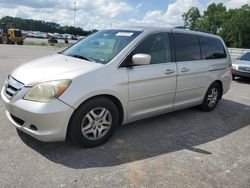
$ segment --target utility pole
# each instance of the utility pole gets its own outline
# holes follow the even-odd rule
[[[76,14],[76,0],[74,0],[74,10],[73,8],[74,12],[74,26],[75,28],[75,24]]]

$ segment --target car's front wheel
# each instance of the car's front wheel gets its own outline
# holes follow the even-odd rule
[[[106,142],[112,135],[115,129],[119,122],[119,113],[117,108],[115,104],[110,100],[106,98],[95,98],[97,99],[90,100],[85,103],[78,108],[74,114],[71,120],[70,125],[70,137],[74,143],[78,144],[83,147],[87,148],[88,147],[94,147],[102,144]]]

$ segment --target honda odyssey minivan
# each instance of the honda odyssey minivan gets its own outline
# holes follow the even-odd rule
[[[136,27],[124,29],[112,29],[100,31],[80,41],[62,52],[32,61],[17,68],[9,75],[2,90],[1,95],[5,105],[7,117],[15,127],[39,140],[48,142],[55,141],[63,141],[69,138],[82,147],[93,147],[104,143],[110,138],[118,125],[192,106],[198,106],[205,111],[210,111],[214,109],[222,97],[229,89],[232,78],[230,71],[231,62],[229,54],[223,41],[220,37],[205,33],[180,29],[174,29],[151,27]]]

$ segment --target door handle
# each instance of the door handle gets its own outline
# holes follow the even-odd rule
[[[181,70],[181,72],[189,72],[191,70],[189,69],[185,67],[184,66]]]
[[[164,73],[167,74],[171,74],[175,72],[174,70],[170,69],[166,69]]]

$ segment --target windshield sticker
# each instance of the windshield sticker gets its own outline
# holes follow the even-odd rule
[[[135,33],[131,32],[119,32],[115,35],[118,36],[124,36],[129,37],[133,35]]]

